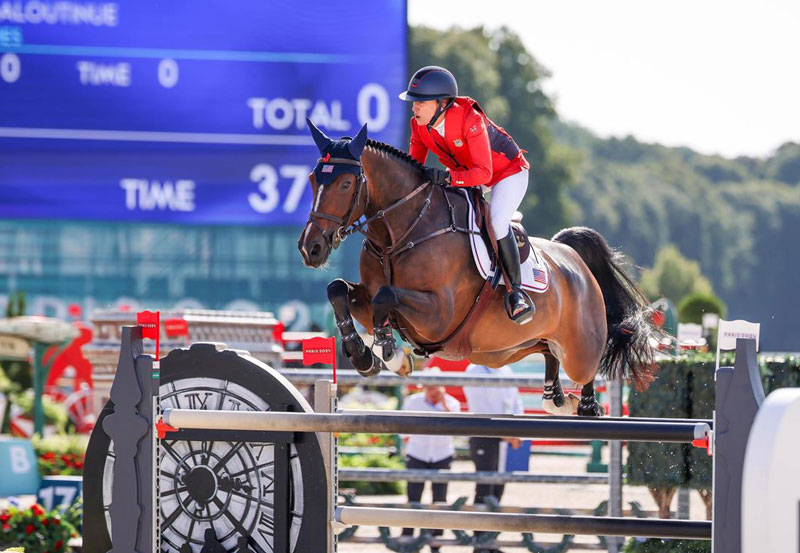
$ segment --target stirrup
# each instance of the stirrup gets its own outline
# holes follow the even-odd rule
[[[526,324],[532,320],[535,312],[535,308],[533,303],[524,291],[515,289],[511,292],[506,294],[505,301],[505,305],[508,317],[514,322],[520,325]],[[515,294],[519,294],[521,302],[514,306],[511,303],[511,297]]]

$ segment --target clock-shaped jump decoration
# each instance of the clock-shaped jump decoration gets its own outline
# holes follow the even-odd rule
[[[164,552],[295,553],[324,550],[327,529],[326,474],[316,434],[281,432],[182,430],[155,442],[148,427],[141,433],[140,412],[147,409],[157,388],[136,375],[134,364],[153,363],[151,358],[141,355],[141,333],[136,327],[125,327],[117,376],[110,400],[101,413],[88,445],[84,474],[84,553],[105,553],[112,549],[111,536],[123,543],[137,539],[111,525],[111,514],[116,509],[115,519],[137,516],[151,500],[156,524],[147,540]],[[309,404],[278,372],[242,351],[226,350],[221,344],[194,344],[188,349],[172,350],[152,373],[157,382],[159,408],[313,412]],[[158,443],[154,468],[132,462],[132,451]],[[135,471],[145,474],[156,469],[159,476],[154,490],[137,491]],[[149,551],[148,544],[137,543],[138,551]],[[128,371],[131,377],[120,378],[120,371]]]

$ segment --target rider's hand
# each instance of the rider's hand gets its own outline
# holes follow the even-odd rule
[[[424,171],[424,178],[428,181],[435,185],[444,186],[448,185],[450,182],[450,176],[448,172],[434,167],[426,167]]]

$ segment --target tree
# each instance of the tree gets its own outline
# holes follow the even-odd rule
[[[679,320],[683,323],[690,323],[701,324],[703,315],[707,313],[713,313],[719,315],[720,318],[725,318],[726,310],[724,303],[715,295],[696,292],[687,295],[681,300],[678,307],[679,315]]]
[[[800,184],[800,144],[792,143],[786,143],[779,148],[773,158],[771,158],[767,164],[766,177],[789,184],[796,185]]]
[[[676,246],[670,244],[660,249],[656,257],[654,267],[643,272],[641,280],[641,288],[652,301],[663,295],[676,303],[691,293],[713,294],[713,290],[710,282],[701,273],[699,264],[684,257]]]

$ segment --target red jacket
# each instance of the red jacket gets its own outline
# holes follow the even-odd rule
[[[450,171],[452,185],[464,187],[483,185],[490,187],[505,178],[530,167],[521,150],[506,131],[490,120],[476,101],[468,97],[457,97],[453,105],[445,112],[445,134],[443,138],[435,129],[429,132],[426,126],[417,124],[415,118],[411,119],[412,133],[410,143],[410,155],[420,163],[425,163],[429,151],[433,152]]]

